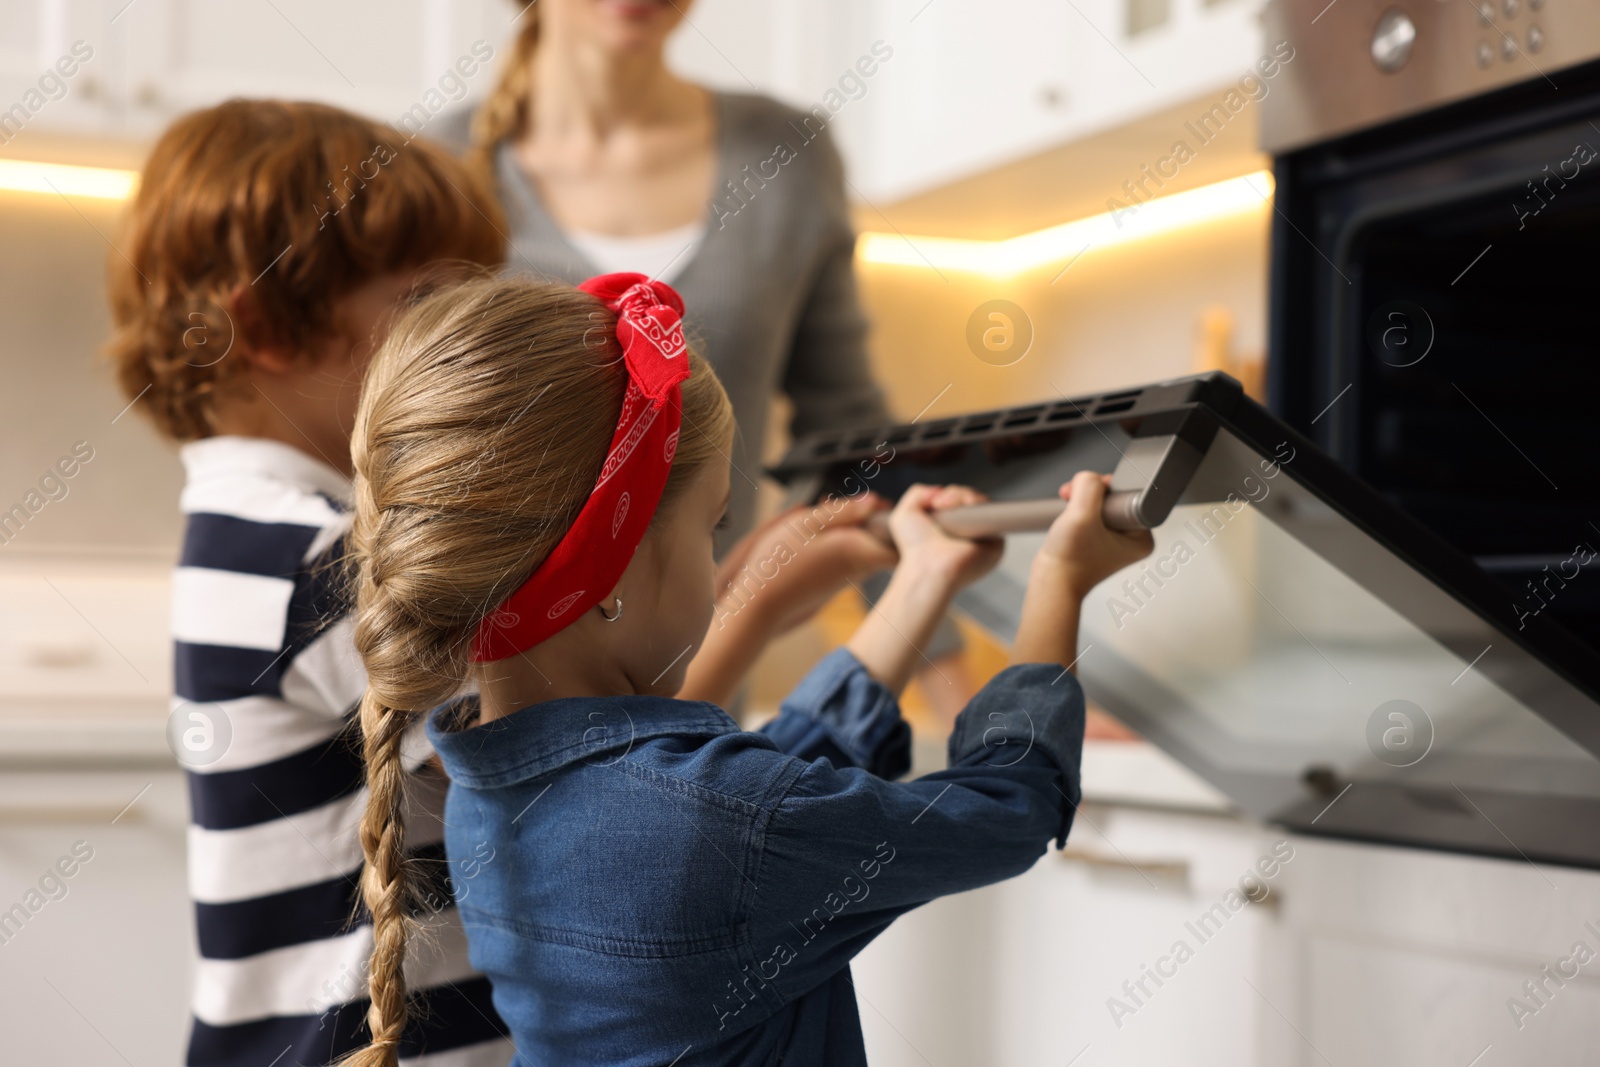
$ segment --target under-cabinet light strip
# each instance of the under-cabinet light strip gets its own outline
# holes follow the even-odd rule
[[[1007,277],[1056,263],[1066,263],[1087,252],[1188,227],[1268,210],[1274,187],[1270,172],[1258,172],[1165,196],[1003,240],[991,241],[922,236],[868,231],[860,234],[855,253],[864,264],[946,269]]]

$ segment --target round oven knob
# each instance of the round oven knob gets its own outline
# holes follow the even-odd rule
[[[1379,18],[1371,44],[1371,56],[1376,66],[1386,73],[1396,72],[1409,60],[1416,38],[1416,27],[1412,19],[1399,8],[1390,8]]]

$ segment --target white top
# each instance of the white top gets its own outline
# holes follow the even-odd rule
[[[597,267],[600,273],[637,272],[670,284],[694,255],[706,232],[707,221],[703,218],[683,227],[644,236],[622,237],[578,231],[568,231],[565,235],[568,241]]]

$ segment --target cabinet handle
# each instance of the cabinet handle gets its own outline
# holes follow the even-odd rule
[[[154,110],[165,109],[166,101],[156,83],[147,80],[137,88],[134,95],[134,104],[139,107]]]
[[[1189,861],[1182,859],[1152,859],[1136,861],[1115,853],[1108,854],[1093,850],[1069,847],[1060,851],[1057,855],[1063,860],[1093,867],[1131,870],[1147,875],[1155,875],[1166,879],[1187,881],[1190,871]]]
[[[1055,110],[1064,108],[1069,102],[1068,94],[1060,86],[1053,84],[1046,84],[1040,86],[1037,92],[1037,100],[1040,106],[1048,110]]]

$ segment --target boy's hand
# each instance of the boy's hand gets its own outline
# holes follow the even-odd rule
[[[930,513],[984,502],[988,497],[968,487],[957,485],[938,486],[914,484],[904,492],[889,516],[890,530],[905,568],[924,578],[945,584],[951,592],[972,583],[994,568],[1003,554],[1004,542],[1002,538],[968,539],[948,534],[939,527]]]
[[[835,499],[813,506],[799,505],[773,517],[739,541],[719,566],[717,588],[720,602],[734,597],[751,608],[775,636],[804,622],[848,583],[861,581],[876,572],[894,567],[899,558],[894,549],[862,527],[869,517],[888,507],[887,501],[873,493]]]
[[[1103,521],[1102,508],[1111,477],[1082,470],[1057,491],[1068,507],[1051,525],[1035,562],[1056,567],[1065,575],[1069,594],[1080,600],[1096,585],[1119,570],[1149,555],[1154,546],[1153,535],[1147,530],[1121,531],[1108,528]]]

